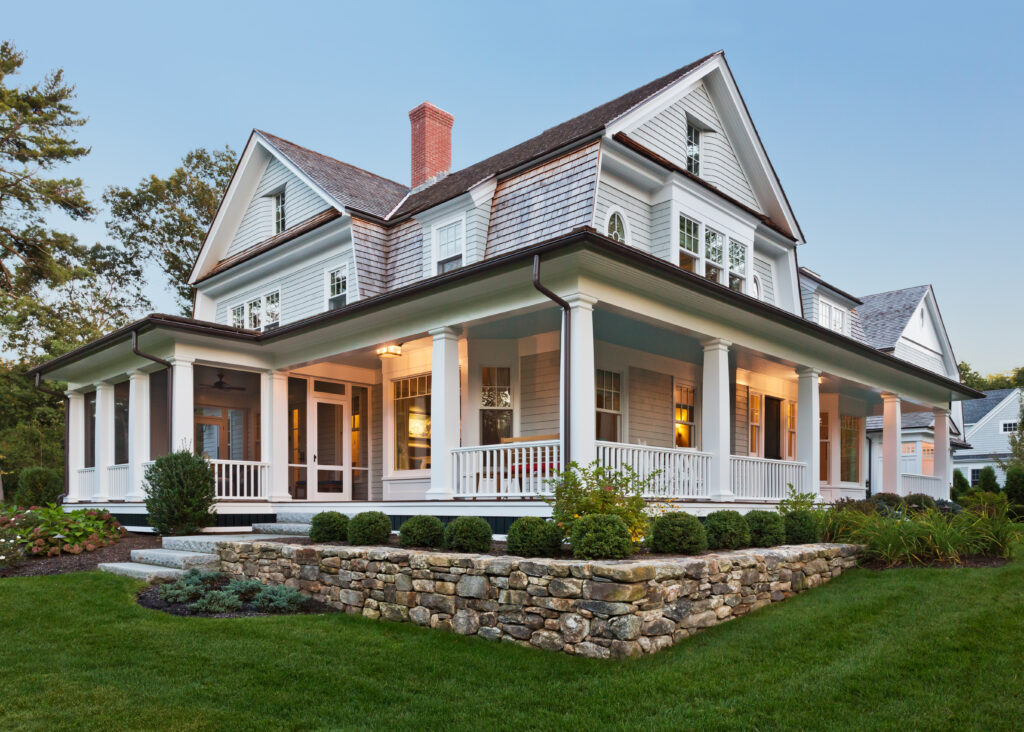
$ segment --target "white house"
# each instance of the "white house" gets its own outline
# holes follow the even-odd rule
[[[948,495],[950,404],[980,395],[914,353],[880,350],[851,329],[855,298],[830,297],[828,317],[811,313],[795,255],[805,239],[724,57],[719,51],[467,168],[449,173],[452,116],[426,102],[412,111],[411,185],[391,181],[264,132],[252,132],[192,272],[194,318],[152,315],[41,366],[35,377],[69,382],[68,504],[109,507],[128,526],[144,523],[143,470],[172,447],[208,454],[216,473],[220,526],[245,526],[296,511],[381,509],[396,517],[425,513],[487,516],[498,531],[519,514],[547,515],[547,478],[569,461],[632,465],[644,475],[658,469],[651,496],[677,499],[693,512],[772,505],[791,485],[828,496],[863,495],[869,470],[865,432],[867,417],[883,415],[882,470],[886,490]],[[901,474],[903,413],[925,413],[936,423],[932,475]]]
[[[1017,429],[1021,414],[1022,388],[985,390],[985,398],[969,402],[963,406],[967,440],[970,444],[970,449],[955,453],[954,467],[960,469],[973,486],[978,485],[981,471],[985,466],[993,466],[1001,486],[1005,481],[1005,472],[998,462],[1010,457],[1010,437]]]

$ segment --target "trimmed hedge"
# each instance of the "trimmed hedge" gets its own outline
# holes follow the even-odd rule
[[[708,546],[707,532],[697,516],[681,511],[663,514],[653,520],[649,542],[651,551],[658,553],[691,555],[700,553],[706,550]]]
[[[554,522],[533,516],[524,516],[516,519],[509,528],[506,541],[508,553],[525,557],[556,557],[560,555],[563,539],[561,530]]]
[[[436,548],[442,546],[444,539],[444,526],[440,519],[435,516],[427,515],[418,515],[410,518],[401,525],[399,532],[399,544],[403,547],[417,547]]]
[[[815,543],[819,541],[819,529],[818,520],[813,512],[806,510],[798,510],[785,515],[784,519],[786,544],[802,544]]]
[[[620,516],[607,514],[589,514],[575,521],[571,531],[571,540],[573,555],[581,559],[619,559],[628,557],[632,553],[633,547],[628,526]]]
[[[782,515],[774,511],[755,510],[747,512],[744,517],[750,530],[750,547],[771,547],[784,544],[786,540],[785,524]]]
[[[750,547],[750,530],[742,515],[735,510],[720,510],[708,514],[704,521],[704,527],[707,532],[709,549],[738,549]]]
[[[146,469],[145,476],[147,487],[145,503],[149,522],[160,535],[182,535],[195,534],[216,523],[213,508],[215,497],[215,482],[209,461],[187,450],[181,450],[158,458]]]
[[[348,540],[350,544],[364,546],[388,544],[391,533],[391,525],[390,518],[384,513],[377,511],[371,511],[358,514],[348,521]]]
[[[485,553],[491,550],[492,532],[489,523],[481,517],[467,516],[461,516],[456,518],[447,525],[444,532],[444,547],[451,551],[473,553]]]
[[[334,511],[320,512],[312,517],[309,537],[313,543],[343,542],[347,539],[349,519],[346,515]]]

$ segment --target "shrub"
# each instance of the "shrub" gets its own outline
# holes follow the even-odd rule
[[[998,493],[983,491],[978,491],[964,497],[962,506],[968,511],[975,514],[981,514],[989,516],[995,516],[1006,512],[1008,508],[1008,500],[1006,496]]]
[[[994,468],[991,465],[983,467],[981,471],[977,488],[978,491],[994,493],[998,493],[1000,488]]]
[[[524,516],[516,519],[509,528],[506,541],[508,553],[525,557],[557,557],[561,552],[563,538],[561,530],[554,522],[533,516]]]
[[[48,507],[27,509],[10,509],[0,515],[0,529],[20,545],[22,553],[31,556],[55,556],[62,551],[73,554],[91,551],[115,543],[125,531],[107,511],[88,509],[66,512],[59,506],[52,505]]]
[[[327,511],[316,514],[312,517],[309,535],[309,540],[315,543],[344,542],[348,536],[349,519],[346,515],[335,511]]]
[[[878,505],[881,510],[893,510],[902,509],[904,505],[903,499],[898,494],[887,492],[880,492],[882,493],[873,494],[870,500],[874,501]]]
[[[387,515],[378,511],[371,511],[358,514],[348,521],[348,540],[350,544],[362,546],[388,544],[391,533],[391,521]]]
[[[796,490],[792,484],[788,484],[788,488],[787,497],[781,500],[778,505],[778,512],[783,515],[796,511],[809,510],[813,510],[818,503],[818,494],[809,492],[803,493]]]
[[[239,597],[232,591],[226,589],[222,590],[210,590],[206,592],[189,606],[192,611],[212,614],[216,614],[228,612],[239,609],[243,603]]]
[[[552,480],[554,497],[546,500],[552,507],[552,518],[566,536],[571,535],[574,522],[588,515],[617,515],[623,520],[629,530],[632,542],[637,545],[647,533],[648,527],[647,505],[643,497],[644,491],[656,476],[656,471],[643,480],[629,465],[617,470],[600,465],[595,461],[585,468],[572,463]]]
[[[951,492],[951,497],[954,501],[958,501],[960,497],[972,491],[970,483],[958,467],[953,474],[953,482]]]
[[[23,507],[36,507],[57,503],[64,492],[63,475],[58,471],[50,468],[40,467],[27,467],[22,469],[18,475],[17,488],[13,495],[13,501],[15,505]]]
[[[160,535],[195,534],[212,525],[215,519],[212,509],[215,498],[215,487],[213,474],[209,461],[184,449],[158,458],[146,469],[147,496],[145,502],[150,523]]]
[[[673,511],[657,517],[651,523],[649,542],[651,551],[658,553],[690,555],[702,553],[708,546],[707,532],[697,517],[683,511]]]
[[[241,601],[248,602],[253,600],[266,587],[263,583],[255,579],[232,579],[227,584],[225,589],[235,594]]]
[[[0,526],[0,568],[13,565],[19,561],[24,557],[24,546],[20,540],[20,535],[16,527],[12,526]]]
[[[801,544],[814,543],[819,540],[819,522],[813,511],[794,511],[784,516],[785,536],[786,544]]]
[[[571,541],[573,556],[582,559],[619,559],[628,557],[633,552],[633,544],[628,526],[621,516],[609,514],[590,514],[575,521],[572,528]]]
[[[167,603],[191,603],[201,598],[208,592],[216,588],[222,577],[219,572],[211,572],[192,569],[173,581],[161,585],[159,589],[159,597]]]
[[[750,546],[757,547],[772,547],[786,543],[785,527],[782,515],[776,512],[770,511],[755,510],[747,512],[744,516],[749,528],[750,536]]]
[[[704,527],[707,533],[708,547],[713,550],[746,548],[750,546],[750,530],[742,515],[732,510],[721,510],[710,513],[704,520]]]
[[[442,546],[444,539],[444,526],[438,517],[426,515],[418,515],[412,517],[401,525],[399,532],[399,542],[402,547],[421,547],[436,548]]]
[[[833,503],[830,510],[834,512],[841,511],[854,511],[860,513],[869,514],[878,512],[878,503],[871,499],[864,499],[842,498]]]
[[[933,509],[937,508],[936,500],[926,494],[917,493],[919,494],[910,494],[904,497],[904,502],[908,509],[919,511],[927,509]]]
[[[473,553],[485,553],[491,550],[492,533],[490,525],[486,520],[480,517],[466,516],[460,516],[451,521],[444,530],[444,547],[451,551]]]
[[[1006,473],[1004,492],[1009,502],[1014,509],[1017,515],[1024,513],[1024,468],[1017,466],[1009,468]]]
[[[307,599],[302,593],[293,588],[282,585],[266,585],[254,598],[253,605],[261,611],[271,613],[279,613],[294,612],[298,610],[306,603]]]

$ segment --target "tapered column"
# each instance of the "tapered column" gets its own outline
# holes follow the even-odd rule
[[[96,424],[95,428],[96,454],[96,474],[95,487],[92,500],[97,501],[108,501],[110,493],[110,482],[109,467],[114,464],[115,454],[114,434],[115,430],[114,407],[114,386],[107,383],[99,383],[96,387]]]
[[[596,402],[593,306],[597,299],[581,294],[575,294],[565,298],[570,306],[570,329],[568,378],[570,394],[568,442],[569,459],[581,466],[587,466],[596,459]],[[562,398],[563,411],[565,402]]]
[[[806,484],[797,489],[803,492],[820,493],[820,408],[819,385],[820,370],[812,368],[801,368],[797,370],[798,376],[797,453],[797,460],[807,465]]]
[[[455,328],[443,327],[429,331],[433,338],[431,404],[431,466],[430,487],[426,495],[427,499],[436,500],[451,499],[453,491],[452,449],[460,445],[460,385],[458,335]]]
[[[84,466],[85,461],[84,438],[84,419],[85,411],[83,394],[69,391],[66,395],[69,401],[68,420],[68,439],[66,447],[68,459],[68,492],[66,503],[90,499],[92,495],[86,495],[79,472]]]
[[[288,379],[286,373],[276,372],[262,372],[261,377],[261,462],[270,463],[266,473],[269,484],[263,487],[263,495],[274,501],[286,501],[290,499],[288,480]]]
[[[901,455],[902,449],[901,422],[901,399],[897,394],[883,393],[883,468],[882,473],[883,481],[882,492],[900,494]]]
[[[702,450],[711,454],[709,477],[709,496],[713,501],[734,501],[730,478],[730,438],[731,416],[729,412],[730,398],[728,353],[731,342],[715,338],[703,342],[704,351],[703,362],[701,423],[702,427]]]
[[[193,360],[185,358],[175,357],[170,360],[172,365],[170,377],[173,381],[173,403],[170,407],[172,411],[172,432],[170,444],[170,451],[193,450],[194,434],[194,411]]]
[[[944,492],[948,491],[951,482],[950,467],[949,420],[949,408],[936,408],[933,410],[934,416],[934,442],[933,475],[941,479]]]
[[[150,413],[149,374],[141,371],[132,371],[129,378],[129,425],[128,429],[130,474],[130,480],[126,500],[138,502],[145,500],[144,479],[144,465],[150,458]]]

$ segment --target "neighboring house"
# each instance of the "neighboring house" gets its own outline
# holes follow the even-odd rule
[[[960,469],[973,486],[977,486],[982,468],[989,466],[994,467],[1000,486],[1005,482],[1005,473],[998,461],[1010,458],[1009,436],[1016,431],[1021,415],[1021,388],[985,390],[985,398],[964,403],[964,420],[966,424],[966,437],[971,449],[958,452],[954,458],[954,467]]]
[[[833,314],[804,317],[807,304],[795,258],[804,238],[722,53],[712,54],[467,168],[449,173],[452,116],[426,102],[412,111],[412,180],[406,186],[260,131],[252,132],[192,272],[194,319],[154,314],[35,369],[35,377],[69,382],[68,503],[107,506],[129,527],[144,523],[144,468],[169,449],[193,449],[211,458],[217,481],[219,525],[240,526],[297,511],[382,509],[393,516],[474,514],[487,517],[499,532],[518,514],[548,515],[546,479],[569,461],[631,466],[653,478],[651,496],[677,499],[692,512],[773,505],[792,487],[827,495],[863,495],[868,475],[865,418],[883,413],[886,450],[902,444],[900,410],[932,413],[938,430],[931,493],[947,495],[950,403],[980,395],[914,355],[880,350]],[[906,493],[895,451],[883,463],[887,486]],[[832,290],[829,305],[852,312],[856,299]]]

